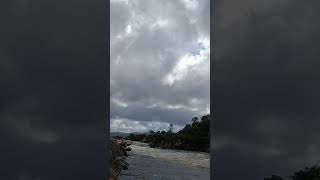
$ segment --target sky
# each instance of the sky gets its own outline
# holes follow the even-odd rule
[[[145,132],[151,130],[167,130],[171,122],[176,132],[189,123],[193,117],[199,117],[210,113],[210,6],[209,0],[198,1],[194,0],[147,0],[111,0],[110,9],[110,95],[111,116],[110,127],[111,132]]]
[[[68,0],[60,1],[38,0],[1,0],[0,5],[0,80],[1,84],[0,93],[0,179],[11,180],[56,180],[65,179],[72,180],[103,179],[106,172],[105,149],[106,140],[104,134],[106,129],[105,112],[105,41],[107,34],[105,1]],[[320,96],[319,77],[320,40],[319,1],[305,0],[214,0],[213,5],[213,15],[210,19],[213,26],[212,47],[215,60],[209,64],[214,66],[211,81],[214,85],[212,106],[214,106],[214,138],[211,138],[215,154],[213,159],[215,179],[259,179],[276,174],[286,177],[295,171],[318,162],[320,156],[319,131],[320,124],[319,119]],[[197,4],[192,1],[186,4],[181,1],[168,1],[168,4],[149,0],[142,3],[129,4],[111,1],[111,15],[118,18],[117,22],[111,19],[111,54],[117,61],[111,61],[111,67],[124,63],[120,68],[111,68],[111,106],[114,111],[111,116],[116,122],[127,121],[127,125],[138,124],[134,130],[149,128],[148,122],[153,122],[154,127],[165,127],[175,119],[175,127],[182,126],[208,107],[208,69],[203,65],[210,62],[200,59],[207,53],[194,57],[207,42],[208,28],[208,1]],[[181,63],[180,59],[190,59],[191,66]],[[162,19],[149,15],[163,13]],[[166,27],[173,31],[162,31]],[[138,11],[139,6],[147,7]],[[140,16],[141,12],[150,16]],[[157,58],[163,61],[152,61]],[[197,99],[193,101],[186,97]],[[151,41],[157,43],[143,43]],[[130,107],[123,111],[125,106]],[[132,10],[136,16],[131,15]],[[149,107],[147,112],[145,105]]]
[[[302,169],[306,166],[312,166],[320,160],[320,145],[319,141],[320,113],[319,109],[320,105],[319,90],[320,41],[319,1],[279,0],[215,0],[213,6],[213,16],[211,22],[213,26],[214,66],[213,77],[211,81],[214,85],[213,93],[214,101],[210,104],[215,107],[213,146],[215,153],[213,160],[215,167],[214,175],[216,179],[231,179],[256,180],[276,174],[286,178],[294,172]]]
[[[39,0],[2,0],[0,4],[0,83],[0,175],[0,180],[58,180],[65,179],[72,180],[105,179],[106,173],[106,140],[105,136],[106,128],[106,98],[105,81],[106,67],[105,44],[108,33],[106,11],[104,1],[65,0],[61,1]]]

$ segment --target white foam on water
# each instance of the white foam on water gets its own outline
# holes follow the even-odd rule
[[[184,165],[196,168],[203,168],[210,169],[210,154],[208,153],[198,152],[179,150],[166,149],[150,148],[147,143],[133,142],[132,146],[131,144],[132,149],[132,153],[138,155],[150,156],[151,157],[168,161],[184,164]]]

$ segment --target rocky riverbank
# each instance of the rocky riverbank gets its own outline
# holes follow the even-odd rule
[[[109,151],[110,159],[110,180],[117,180],[120,173],[122,169],[126,169],[128,165],[125,161],[126,152],[124,151],[124,147],[119,145],[114,141],[116,140],[110,140],[110,147]]]

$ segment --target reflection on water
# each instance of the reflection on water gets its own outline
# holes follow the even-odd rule
[[[131,145],[132,151],[127,152],[129,156],[125,159],[129,164],[128,170],[123,170],[121,173],[120,180],[155,180],[159,179],[164,180],[210,180],[210,153],[203,153],[186,151],[151,148],[146,144],[138,142],[132,142],[134,143]]]

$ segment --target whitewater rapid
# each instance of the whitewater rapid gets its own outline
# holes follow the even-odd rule
[[[178,150],[151,148],[145,143],[133,142],[132,146],[131,144],[132,151],[129,151],[127,156],[126,161],[129,165],[127,170],[122,170],[120,177],[120,180],[161,180],[210,180],[210,154],[208,153],[197,152]]]

